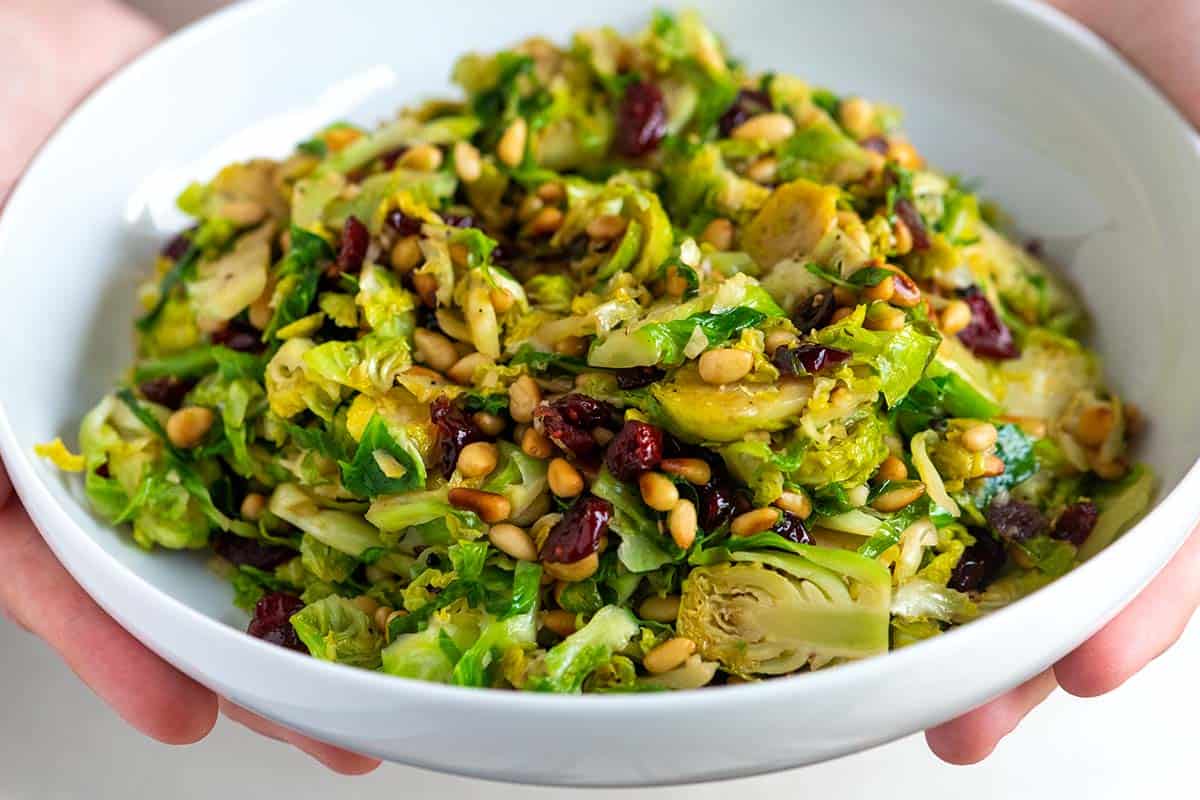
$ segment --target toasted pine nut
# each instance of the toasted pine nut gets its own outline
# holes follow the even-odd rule
[[[489,297],[493,307],[497,313],[503,314],[513,307],[516,299],[506,290],[497,287],[490,290]]]
[[[764,342],[764,352],[768,354],[773,354],[779,347],[790,347],[798,341],[796,335],[788,331],[774,331],[766,335]]]
[[[753,355],[748,351],[729,348],[721,348],[707,351],[702,354],[698,362],[699,375],[703,381],[710,384],[719,385],[737,382],[746,376],[751,370],[753,366]]]
[[[911,230],[905,222],[901,219],[897,218],[892,227],[893,248],[896,255],[902,256],[911,252],[913,248],[914,244]]]
[[[569,498],[578,496],[584,489],[584,481],[580,472],[565,459],[558,457],[550,462],[547,473],[547,479],[551,492],[559,498]]]
[[[476,352],[467,355],[457,361],[445,372],[451,380],[464,385],[469,385],[473,382],[475,373],[479,368],[493,364],[491,359],[481,353]]]
[[[373,615],[380,607],[378,602],[373,598],[367,595],[360,595],[354,598],[350,601],[367,615]]]
[[[674,265],[668,268],[664,286],[666,294],[673,297],[681,297],[688,291],[688,282],[678,271]]]
[[[925,492],[925,486],[921,483],[915,483],[909,486],[901,486],[887,491],[879,495],[871,504],[874,509],[884,513],[890,513],[904,508],[922,496]]]
[[[772,156],[764,156],[753,163],[746,171],[746,176],[753,181],[764,184],[772,183],[776,178],[778,170],[778,162],[776,158]]]
[[[675,637],[655,647],[644,655],[642,663],[646,670],[652,674],[662,674],[680,666],[696,651],[696,644],[693,640],[683,637]]]
[[[554,452],[553,443],[543,434],[531,426],[522,433],[520,444],[522,451],[533,458],[548,459]]]
[[[437,280],[433,275],[421,272],[417,272],[412,275],[412,281],[414,289],[424,305],[430,308],[436,308],[437,304],[437,293],[438,287]]]
[[[733,224],[728,218],[716,218],[709,222],[701,234],[701,241],[710,245],[718,251],[728,251],[733,245],[735,232]]]
[[[638,610],[638,616],[643,619],[664,623],[672,623],[677,619],[681,599],[679,595],[668,595],[666,596],[651,596],[644,600]]]
[[[451,488],[448,494],[448,500],[454,507],[473,511],[486,523],[491,524],[501,522],[508,518],[511,512],[511,505],[508,499],[500,494],[462,487]]]
[[[565,638],[575,632],[577,628],[576,621],[576,614],[560,609],[556,609],[540,612],[541,625],[560,637]]]
[[[423,257],[418,238],[415,234],[399,239],[393,246],[390,252],[392,268],[399,273],[403,274],[412,271],[422,262]]]
[[[686,550],[694,543],[698,527],[698,520],[696,507],[690,500],[680,499],[669,512],[667,518],[667,529],[676,545],[681,549]]]
[[[385,622],[385,634],[394,621],[403,617],[408,616],[409,612],[403,609],[398,609],[389,614]]]
[[[418,377],[436,383],[445,383],[445,376],[434,370],[421,366],[413,366],[404,372],[407,376]]]
[[[740,537],[751,536],[769,530],[779,521],[781,512],[775,508],[760,508],[742,514],[734,518],[731,523],[730,530],[732,535]]]
[[[875,475],[876,478],[881,481],[898,481],[907,479],[908,475],[907,467],[902,460],[893,455],[889,455],[880,465]]]
[[[338,127],[326,131],[319,135],[329,150],[336,153],[363,136],[362,132],[354,128],[346,127]]]
[[[537,196],[547,203],[556,203],[560,202],[565,198],[566,194],[565,188],[561,182],[552,181],[544,183],[537,188],[536,192]]]
[[[961,437],[962,444],[969,450],[973,452],[983,452],[988,450],[996,443],[998,436],[997,429],[989,423],[979,423],[968,428],[962,432]]]
[[[586,227],[586,232],[589,238],[600,241],[606,241],[618,238],[623,235],[629,222],[624,217],[614,214],[605,214],[592,219]]]
[[[507,555],[517,560],[533,562],[537,560],[537,549],[530,535],[518,526],[507,523],[502,523],[489,527],[488,538],[492,545]]]
[[[413,331],[414,351],[414,360],[427,365],[436,370],[445,372],[455,365],[459,358],[452,342],[441,333],[424,328],[418,328]]]
[[[194,447],[202,442],[214,424],[215,414],[211,409],[199,406],[190,406],[178,410],[171,414],[166,425],[166,433],[170,443],[176,447],[185,449]]]
[[[869,300],[886,302],[892,299],[894,292],[894,280],[892,276],[887,276],[881,280],[878,284],[864,289],[862,293],[863,297]]]
[[[838,108],[838,118],[843,128],[857,141],[869,137],[874,131],[875,110],[872,103],[860,97],[850,97],[841,101]]]
[[[812,513],[813,509],[811,501],[806,493],[802,491],[785,491],[775,500],[774,505],[802,519],[807,519]]]
[[[539,385],[529,375],[522,375],[515,380],[509,388],[509,413],[513,420],[520,423],[532,422],[534,409],[541,402],[542,394]]]
[[[679,494],[674,483],[659,472],[645,472],[638,479],[641,496],[648,506],[656,511],[665,512],[671,511],[679,501]]]
[[[1083,445],[1095,447],[1102,445],[1107,439],[1115,425],[1115,414],[1111,406],[1098,404],[1089,406],[1081,412],[1076,428],[1076,436]]]
[[[485,411],[480,411],[473,414],[472,419],[484,434],[493,437],[499,436],[503,432],[506,427],[506,423],[503,418]]]
[[[906,308],[913,308],[922,302],[922,296],[919,288],[909,276],[901,270],[891,265],[885,265],[884,268],[893,272],[893,292],[890,302],[894,305]]]
[[[887,158],[908,169],[914,170],[919,169],[924,165],[924,160],[910,142],[895,138],[889,138]]]
[[[225,203],[220,209],[220,216],[238,226],[244,227],[254,225],[261,221],[267,215],[267,209],[261,204],[252,200],[243,200]]]
[[[1006,471],[1006,466],[1003,460],[994,454],[987,454],[984,459],[984,469],[983,476],[988,477],[994,477],[1002,474]]]
[[[694,458],[673,458],[662,460],[659,467],[663,472],[680,477],[692,484],[699,485],[707,484],[711,480],[712,472],[710,465],[702,459]]]
[[[865,329],[877,331],[898,331],[904,328],[905,322],[905,314],[898,309],[884,303],[876,303],[869,308],[864,325]]]
[[[255,521],[259,520],[267,505],[267,501],[264,495],[252,492],[245,495],[240,506],[240,513],[243,519],[250,521]]]
[[[731,134],[732,138],[742,140],[761,141],[771,144],[777,143],[791,137],[796,131],[795,122],[788,116],[782,113],[773,112],[761,114],[751,118],[734,129]]]
[[[972,313],[969,305],[961,300],[952,300],[942,311],[940,317],[941,328],[943,333],[948,336],[952,336],[960,332],[970,325],[972,318]]]
[[[528,134],[528,127],[524,118],[518,116],[507,128],[497,144],[497,155],[504,164],[510,167],[518,167],[524,159]]]
[[[482,173],[482,165],[481,156],[477,148],[465,141],[461,141],[454,144],[453,157],[456,173],[462,182],[467,184],[472,183],[479,179]]]
[[[374,613],[374,622],[377,629],[382,633],[386,634],[387,630],[388,622],[389,617],[394,613],[394,609],[389,606],[383,605],[378,608]]]
[[[861,507],[866,505],[870,492],[869,488],[863,483],[846,490],[847,500],[852,507]]]
[[[423,172],[431,172],[437,170],[442,165],[444,158],[442,151],[434,145],[428,144],[421,144],[413,147],[403,153],[397,162],[397,166]]]
[[[474,442],[465,446],[460,452],[456,467],[462,475],[469,478],[479,478],[487,475],[494,471],[498,463],[499,453],[497,447],[489,442]]]
[[[564,219],[564,213],[556,207],[549,206],[542,209],[531,219],[526,228],[526,232],[531,236],[542,236],[554,233],[560,228]]]
[[[835,286],[832,291],[835,303],[838,307],[850,307],[852,310],[858,303],[857,295],[849,289],[841,286]]]
[[[599,558],[598,553],[593,553],[581,560],[571,563],[543,562],[544,571],[554,578],[570,583],[585,580],[593,575],[598,570]]]
[[[527,194],[516,208],[516,218],[523,223],[531,220],[545,207],[545,203],[535,194]]]
[[[853,312],[853,308],[846,305],[835,310],[831,318],[831,324],[838,322],[850,316]]]

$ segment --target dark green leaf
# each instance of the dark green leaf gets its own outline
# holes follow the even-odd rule
[[[424,488],[426,476],[424,463],[419,452],[405,440],[398,443],[390,431],[384,418],[376,413],[371,419],[364,430],[352,461],[339,461],[345,488],[357,495],[373,498],[385,494],[395,494]],[[375,454],[382,452],[391,455],[402,469],[402,474],[391,476],[384,473]]]
[[[280,329],[306,316],[316,297],[322,263],[333,258],[332,248],[323,238],[296,226],[291,227],[291,248],[277,268],[277,274],[281,282],[289,281],[290,289],[281,300],[264,336],[264,340],[271,340]]]
[[[186,251],[170,268],[161,280],[159,288],[159,296],[153,308],[144,316],[136,322],[136,328],[144,334],[152,329],[160,317],[175,288],[194,275],[196,267],[202,250],[195,244],[191,244]]]
[[[1031,477],[1037,472],[1038,466],[1035,450],[1036,441],[1023,432],[1019,426],[1011,424],[997,426],[998,435],[995,454],[1005,463],[1005,473],[985,480],[981,489],[974,494],[975,505],[980,509],[986,509],[994,497],[1002,491],[1007,491]]]

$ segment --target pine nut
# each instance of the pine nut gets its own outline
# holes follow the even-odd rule
[[[774,505],[802,519],[806,519],[811,516],[813,509],[811,501],[806,493],[799,491],[785,491],[775,500]]]
[[[549,438],[531,426],[524,431],[521,437],[521,450],[528,456],[539,459],[548,459],[554,452],[554,446]]]
[[[363,136],[362,132],[354,128],[346,127],[341,127],[328,130],[319,136],[325,143],[329,150],[335,153],[340,151]]]
[[[436,384],[440,384],[445,383],[445,376],[434,370],[421,366],[413,366],[404,372],[408,376],[420,378]]]
[[[584,486],[583,478],[579,471],[563,458],[559,457],[552,460],[549,465],[547,473],[547,479],[551,492],[556,496],[562,498],[569,498],[578,496],[583,490]]]
[[[367,595],[360,595],[352,599],[352,603],[367,615],[373,615],[380,607],[378,602],[373,598]]]
[[[914,244],[911,230],[905,222],[901,219],[897,218],[892,227],[893,248],[896,255],[901,256],[908,254],[912,251]]]
[[[741,140],[760,141],[770,144],[778,143],[794,135],[796,128],[794,121],[788,116],[782,113],[775,112],[760,114],[746,121],[734,129],[731,134],[732,138]]]
[[[887,276],[874,286],[864,289],[862,293],[863,297],[869,300],[885,302],[891,300],[894,293],[894,280],[892,276]]]
[[[479,369],[493,364],[492,360],[481,353],[476,352],[467,355],[455,362],[446,372],[449,378],[459,384],[468,385],[473,383],[475,373]]]
[[[465,446],[460,452],[457,463],[457,467],[460,473],[466,478],[481,478],[493,472],[497,466],[499,455],[497,447],[489,442],[474,442]]]
[[[593,553],[581,560],[571,563],[543,562],[544,571],[554,578],[570,583],[582,581],[594,575],[598,568],[599,558],[598,553]]]
[[[890,264],[883,267],[893,273],[893,292],[890,302],[894,305],[904,308],[913,308],[922,302],[922,296],[920,290],[910,276]]]
[[[710,245],[715,249],[722,252],[730,250],[733,245],[735,233],[733,223],[725,218],[716,218],[709,222],[701,234],[701,241]]]
[[[501,137],[497,145],[497,155],[504,164],[514,168],[520,165],[524,159],[528,134],[528,127],[524,118],[518,117],[510,124]]]
[[[562,183],[556,181],[552,181],[543,184],[538,187],[536,191],[537,196],[547,203],[558,203],[565,199],[566,193],[565,188]]]
[[[226,202],[220,209],[220,216],[240,227],[245,227],[257,224],[267,215],[267,209],[261,204],[252,200]]]
[[[893,138],[889,139],[887,157],[906,169],[915,170],[919,169],[923,166],[924,162],[914,146],[908,141]]]
[[[480,151],[467,141],[460,141],[455,144],[453,151],[453,157],[456,173],[462,182],[468,184],[472,183],[479,179],[482,173],[482,164]]]
[[[873,106],[870,102],[860,97],[852,97],[844,99],[839,105],[838,112],[839,120],[843,128],[857,141],[869,137],[874,131],[874,124],[875,114]]]
[[[667,515],[667,527],[673,541],[680,549],[685,550],[689,548],[695,540],[698,527],[698,519],[695,505],[689,500],[680,498]]]
[[[410,272],[418,266],[423,260],[423,254],[420,247],[419,239],[415,234],[399,239],[393,246],[390,254],[392,267],[395,271],[402,274]]]
[[[548,235],[557,231],[562,225],[564,218],[563,212],[556,207],[549,206],[542,209],[531,219],[526,228],[527,234],[534,237]]]
[[[875,475],[879,481],[898,481],[907,479],[908,475],[907,467],[902,460],[893,455],[889,455],[880,465]]]
[[[212,410],[205,407],[193,406],[183,408],[172,413],[166,424],[166,432],[170,443],[176,447],[185,449],[194,447],[202,442],[214,424],[215,416]]]
[[[749,374],[753,366],[753,355],[748,351],[729,348],[721,348],[704,352],[700,357],[698,367],[700,376],[703,381],[710,384],[719,385],[737,382]]]
[[[507,424],[502,417],[483,411],[478,411],[472,417],[473,421],[485,435],[492,437],[499,436],[506,428]]]
[[[850,316],[853,312],[853,308],[848,306],[844,306],[836,309],[831,317],[831,324],[836,323]]]
[[[529,375],[522,375],[515,380],[509,388],[509,413],[513,420],[520,423],[527,423],[532,421],[535,408],[542,401],[542,394],[540,388],[534,380]]]
[[[731,523],[730,530],[732,535],[740,537],[751,536],[769,530],[779,521],[781,512],[775,508],[760,508],[742,514],[734,518]]]
[[[532,562],[537,560],[537,549],[530,535],[518,526],[507,523],[501,523],[490,527],[488,533],[489,542],[503,553],[517,560]]]
[[[984,469],[983,476],[988,477],[994,477],[1003,474],[1006,470],[1006,466],[1003,460],[994,454],[987,454],[984,459]]]
[[[506,290],[497,287],[490,290],[489,298],[493,307],[497,313],[502,314],[510,310],[515,303],[515,298]]]
[[[576,614],[560,609],[541,612],[540,618],[542,626],[558,636],[564,638],[574,633],[577,629],[576,620]]]
[[[643,665],[650,674],[662,674],[680,666],[696,651],[696,644],[693,640],[683,637],[675,637],[655,647],[643,657]]]
[[[419,144],[404,152],[398,160],[397,165],[404,168],[422,172],[431,172],[437,170],[443,163],[444,157],[440,149],[430,144]]]
[[[689,286],[688,282],[679,272],[673,264],[668,268],[664,286],[666,294],[673,297],[682,297],[687,291]]]
[[[508,518],[511,512],[511,505],[507,498],[500,494],[462,487],[451,488],[448,494],[448,500],[454,507],[472,511],[478,515],[485,523],[491,524],[501,522]]]
[[[670,512],[679,501],[679,494],[674,483],[669,479],[660,473],[652,472],[645,472],[638,479],[639,487],[642,498],[649,507],[659,512]]]
[[[443,334],[424,328],[418,328],[413,331],[414,351],[414,360],[441,372],[445,372],[453,367],[460,359],[452,342]]]
[[[870,494],[869,488],[864,483],[850,488],[846,490],[847,502],[854,507],[862,507],[866,504]]]
[[[680,595],[668,595],[666,596],[651,596],[644,600],[638,610],[638,616],[643,619],[663,623],[673,623],[677,618],[681,600]]]
[[[263,494],[256,493],[249,493],[244,497],[240,507],[240,513],[243,519],[250,521],[258,521],[267,505],[267,501]]]
[[[972,313],[969,305],[961,300],[953,300],[941,311],[940,320],[942,332],[947,336],[952,336],[962,331],[970,325],[972,318]]]
[[[590,239],[600,241],[607,241],[615,239],[623,235],[628,224],[626,218],[615,214],[604,214],[591,220],[586,227],[586,233]]]
[[[470,253],[467,247],[461,243],[452,243],[448,245],[448,249],[451,261],[455,266],[465,268],[469,265]]]
[[[874,509],[884,513],[891,513],[906,507],[921,497],[925,492],[925,486],[921,483],[916,483],[910,486],[901,486],[887,491],[879,495],[871,504]]]
[[[772,156],[765,156],[754,162],[747,170],[746,174],[748,178],[758,183],[765,184],[771,183],[775,180],[778,170],[778,162],[776,158]]]
[[[545,207],[545,203],[538,197],[534,194],[527,194],[516,208],[516,216],[519,221],[523,223],[530,221],[536,215]]]
[[[877,331],[898,331],[904,328],[906,318],[904,313],[898,309],[882,303],[876,303],[869,308],[864,325],[865,329]]]
[[[972,426],[963,431],[961,435],[962,444],[969,450],[977,453],[987,451],[996,444],[998,436],[997,429],[989,423],[981,423]]]
[[[412,276],[413,287],[419,297],[424,305],[430,308],[436,308],[438,303],[436,294],[438,289],[437,279],[432,275],[420,272],[416,272]]]
[[[838,307],[849,307],[853,309],[858,303],[858,297],[854,292],[847,288],[840,286],[835,286],[832,291],[835,303]]]
[[[1115,413],[1110,405],[1091,405],[1081,412],[1076,428],[1076,436],[1081,443],[1087,446],[1097,447],[1103,444],[1109,436],[1115,424]]]
[[[712,471],[710,465],[704,460],[696,458],[673,458],[669,459],[663,459],[659,466],[662,471],[681,478],[695,485],[705,485],[712,479]]]
[[[389,606],[383,605],[378,608],[374,613],[374,623],[379,632],[386,634],[389,618],[394,613],[394,609]]]
[[[391,628],[392,623],[401,618],[408,616],[409,612],[403,609],[393,611],[390,615],[389,613],[385,623],[385,634]]]
[[[764,342],[764,352],[768,354],[772,354],[781,347],[792,347],[797,341],[796,335],[788,331],[774,331],[766,335]]]

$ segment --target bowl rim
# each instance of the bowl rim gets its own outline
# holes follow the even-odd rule
[[[1170,549],[1171,557],[1183,545],[1200,515],[1200,485],[1200,456],[1191,464],[1172,491],[1160,495],[1152,510],[1098,555],[1035,593],[1038,601],[1025,598],[988,615],[988,619],[952,629],[945,635],[881,655],[829,669],[738,685],[720,687],[722,691],[692,691],[606,695],[563,695],[505,690],[481,690],[397,677],[380,672],[351,668],[271,645],[203,613],[157,587],[131,567],[114,558],[66,512],[47,484],[47,475],[20,443],[0,398],[0,450],[15,489],[39,522],[54,530],[54,535],[41,534],[65,567],[58,537],[85,551],[90,561],[100,560],[131,589],[165,607],[186,626],[227,646],[257,648],[259,657],[272,660],[302,679],[352,681],[365,691],[388,692],[401,696],[417,691],[432,703],[456,703],[466,699],[493,712],[563,711],[586,708],[588,715],[621,715],[651,711],[667,713],[685,706],[693,712],[753,698],[758,703],[781,701],[803,691],[819,693],[843,683],[869,683],[910,670],[925,662],[943,662],[943,656],[982,644],[1001,621],[1037,616],[1032,610],[1048,606],[1106,568],[1111,570],[1119,558],[1140,565],[1137,586],[1102,610],[1098,601],[1092,618],[1102,624],[1112,617],[1164,567],[1170,556],[1149,568],[1136,549],[1152,529],[1185,518],[1192,522],[1187,528],[1181,526]],[[82,114],[146,70],[152,70],[174,50],[204,41],[291,0],[261,0],[229,6],[194,22],[167,37],[112,74],[72,109],[42,144],[16,181],[0,216],[0,254],[14,233],[13,209],[23,207],[30,182],[65,131],[74,127]],[[1165,120],[1200,153],[1200,136],[1163,94],[1098,35],[1053,7],[1031,0],[989,0],[989,4],[1048,30],[1087,53],[1100,66],[1165,113]],[[170,654],[158,654],[187,672],[191,665],[177,663]],[[91,581],[72,572],[72,577],[87,589]],[[103,597],[92,598],[111,614]]]

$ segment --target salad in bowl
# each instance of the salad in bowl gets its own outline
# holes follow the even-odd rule
[[[289,158],[232,164],[178,197],[196,224],[167,243],[140,295],[136,360],[118,388],[82,419],[77,455],[58,439],[38,451],[82,478],[91,507],[146,548],[211,551],[211,567],[229,578],[252,635],[314,657],[393,675],[459,685],[568,693],[684,689],[792,674],[885,653],[941,634],[1040,588],[1110,544],[1152,501],[1155,477],[1129,456],[1141,415],[1106,388],[1096,357],[1080,341],[1087,319],[1069,287],[1005,232],[1004,216],[961,179],[933,169],[901,131],[896,109],[779,74],[746,72],[695,15],[658,14],[640,34],[583,30],[564,48],[538,37],[493,55],[465,55],[453,72],[465,96],[411,107],[373,130],[337,122],[299,143]]]

